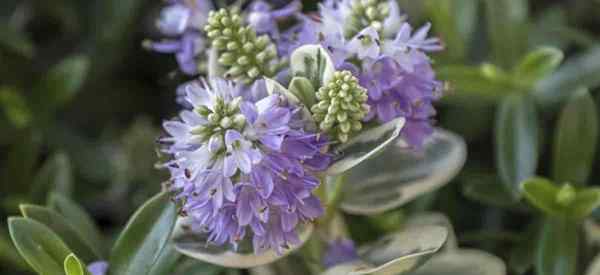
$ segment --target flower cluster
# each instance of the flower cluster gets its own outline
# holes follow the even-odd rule
[[[177,198],[185,202],[182,211],[195,219],[196,230],[210,233],[209,241],[218,244],[230,243],[236,246],[250,228],[255,251],[260,252],[271,247],[279,252],[299,242],[295,229],[300,222],[308,222],[320,216],[323,210],[319,201],[311,192],[320,184],[314,173],[329,167],[329,156],[321,152],[327,144],[326,140],[301,128],[292,127],[299,118],[297,107],[290,105],[281,95],[266,95],[264,81],[257,81],[253,87],[259,95],[250,97],[251,93],[224,80],[212,79],[208,82],[195,82],[187,86],[185,98],[193,110],[184,110],[177,119],[165,122],[164,127],[170,136],[160,139],[165,145],[164,151],[172,156],[173,160],[164,165],[171,171],[171,189],[178,192]]]

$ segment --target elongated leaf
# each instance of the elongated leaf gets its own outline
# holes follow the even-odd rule
[[[475,21],[477,18],[478,1],[462,0],[428,0],[424,1],[425,7],[432,20],[432,24],[437,35],[443,40],[446,47],[446,51],[450,58],[454,60],[460,60],[465,57],[468,49],[467,46],[475,29]]]
[[[290,67],[293,76],[300,76],[309,79],[316,90],[329,81],[333,75],[335,68],[331,59],[326,50],[319,45],[305,45],[295,50],[291,55],[290,60]]]
[[[168,243],[163,249],[160,254],[155,264],[152,268],[148,275],[169,275],[173,274],[173,270],[175,269],[177,263],[183,256],[182,254],[178,253],[172,243]]]
[[[85,264],[84,264],[77,258],[75,254],[72,253],[68,255],[64,261],[64,268],[66,275],[84,275],[86,274],[85,269]]]
[[[72,253],[65,243],[48,227],[34,220],[26,218],[17,218],[13,217],[8,220],[9,229],[11,237],[20,254],[31,266],[37,272],[46,275],[64,275],[63,262],[66,257]]]
[[[50,194],[48,205],[67,219],[83,236],[93,246],[98,249],[103,257],[104,255],[104,244],[99,230],[96,226],[92,218],[76,203],[68,198],[59,193],[54,192]]]
[[[538,81],[555,71],[564,57],[563,53],[559,49],[548,47],[542,47],[527,54],[514,70],[513,74],[523,86],[529,87],[533,88]]]
[[[527,47],[528,13],[528,1],[524,0],[485,0],[486,10],[487,27],[492,49],[492,54],[494,58],[495,64],[500,64],[505,68],[511,68],[524,53]]]
[[[574,201],[568,206],[569,210],[568,217],[577,220],[581,220],[591,215],[594,210],[600,207],[600,188],[587,188],[577,192]]]
[[[549,219],[545,224],[537,247],[536,274],[541,275],[575,275],[577,256],[578,234],[576,224],[562,219]]]
[[[157,195],[148,201],[137,210],[130,219],[125,228],[117,240],[110,255],[110,275],[116,275],[143,274],[148,274],[159,257],[170,236],[177,216],[175,206],[171,201],[168,193],[164,192]]]
[[[32,188],[31,195],[34,202],[42,203],[46,201],[48,194],[53,191],[69,196],[71,195],[73,187],[73,174],[70,160],[65,153],[60,152],[51,156],[43,165],[36,175]]]
[[[32,205],[21,205],[21,211],[24,216],[37,221],[47,226],[51,229],[76,253],[85,261],[89,262],[101,258],[102,255],[97,247],[93,246],[85,236],[64,217],[51,209],[40,206]]]
[[[513,200],[511,191],[498,179],[496,175],[470,175],[463,179],[464,184],[462,189],[463,193],[467,198],[492,206],[505,208],[509,209],[520,210],[523,206]]]
[[[389,142],[390,145],[378,154],[372,154],[362,162],[358,162],[353,169],[348,170],[347,183],[343,187],[343,199],[340,207],[346,212],[354,214],[367,215],[381,213],[409,202],[419,196],[433,191],[447,183],[457,174],[462,167],[466,159],[466,146],[461,137],[441,129],[437,129],[425,143],[422,152],[415,152],[405,148],[403,140],[397,139]]]
[[[190,230],[188,225],[189,221],[185,219],[179,219],[176,228],[173,239],[177,251],[189,257],[216,265],[235,268],[248,268],[268,264],[286,256],[299,248],[308,240],[312,233],[313,229],[313,224],[305,224],[300,226],[296,230],[299,236],[300,244],[291,247],[280,254],[272,249],[259,254],[255,254],[249,239],[244,240],[236,252],[230,248],[222,246],[213,246],[208,241],[208,236],[206,233],[194,232]]]
[[[436,255],[429,261],[415,272],[411,274],[416,275],[506,275],[506,267],[503,261],[499,258],[484,251],[468,249],[461,249]]]
[[[29,266],[18,253],[15,253],[16,249],[14,245],[10,239],[9,233],[0,227],[0,263],[6,264],[11,266],[19,270],[24,271],[30,271],[31,269]]]
[[[548,180],[543,178],[536,178],[538,177],[528,179],[522,182],[521,187],[524,195],[530,203],[543,211],[549,215],[560,216],[564,214],[565,208],[557,202],[557,198],[559,190],[558,186],[557,186]]]
[[[17,128],[24,128],[28,126],[31,122],[33,118],[31,111],[25,100],[19,92],[15,89],[7,87],[0,87],[0,105],[4,111],[5,115],[13,125]]]
[[[555,134],[553,158],[553,177],[556,182],[570,182],[576,184],[586,184],[589,175],[595,155],[598,137],[598,117],[597,108],[594,100],[586,89],[580,89],[574,93],[561,114]]]
[[[398,137],[405,123],[405,118],[399,118],[363,132],[335,149],[342,157],[330,166],[326,172],[329,175],[337,175],[349,170],[374,155],[382,151],[386,146],[391,145],[394,140]]]
[[[456,90],[456,94],[451,94],[451,97],[456,96],[476,96],[481,99],[498,100],[511,93],[519,92],[518,88],[506,74],[498,69],[493,69],[489,65],[477,66],[453,65],[448,65],[435,68],[439,78],[449,82],[453,90]]]
[[[571,58],[555,73],[539,82],[534,92],[535,99],[542,105],[551,107],[569,98],[572,93],[576,91],[578,87],[587,87],[591,89],[598,87],[600,84],[600,78],[597,77],[600,72],[600,47],[594,47],[581,54]]]
[[[536,170],[538,159],[538,124],[535,106],[532,100],[525,96],[510,96],[505,98],[499,107],[496,118],[495,133],[495,143],[496,164],[500,178],[505,185],[511,190],[514,198],[518,198],[520,194],[519,186],[520,182],[534,175]]]

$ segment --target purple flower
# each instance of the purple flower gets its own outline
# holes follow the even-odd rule
[[[323,265],[328,268],[341,264],[352,262],[358,260],[359,258],[353,241],[346,239],[338,239],[329,243],[327,250],[323,259]]]
[[[165,122],[164,127],[169,136],[160,139],[165,146],[162,150],[173,158],[163,165],[171,172],[171,189],[177,192],[176,198],[184,203],[182,211],[194,220],[192,229],[209,234],[209,241],[219,245],[229,243],[236,247],[239,241],[247,235],[252,237],[258,254],[266,249],[274,249],[279,253],[299,242],[296,230],[298,224],[312,221],[322,215],[323,210],[318,199],[311,194],[320,183],[314,172],[325,170],[330,162],[329,156],[323,153],[327,141],[316,134],[305,132],[297,116],[299,108],[291,105],[280,95],[266,95],[265,86],[261,81],[250,87],[233,86],[230,82],[211,78],[210,82],[194,82],[186,86],[184,98],[190,108],[181,112],[178,119]]]
[[[107,273],[109,265],[108,262],[104,261],[97,261],[92,263],[87,266],[88,272],[92,274],[93,275],[104,275]]]
[[[162,9],[160,17],[156,24],[161,33],[169,38],[155,42],[147,41],[143,42],[145,47],[161,53],[175,54],[177,61],[182,72],[189,75],[194,75],[198,73],[197,57],[202,54],[206,46],[202,35],[201,30],[208,17],[208,13],[212,8],[211,2],[207,0],[194,0],[190,1],[182,0],[171,0],[169,5]]]
[[[300,1],[296,0],[293,1],[281,8],[275,9],[268,3],[264,1],[259,0],[253,2],[250,6],[247,18],[248,22],[258,34],[267,34],[274,40],[278,40],[280,34],[279,32],[278,21],[293,17],[297,13],[301,12],[302,5]]]

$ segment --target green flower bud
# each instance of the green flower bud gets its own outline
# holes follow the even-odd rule
[[[334,73],[333,78],[316,93],[317,103],[310,108],[313,114],[313,118],[318,123],[321,130],[327,133],[332,137],[337,138],[341,143],[346,142],[351,134],[362,129],[362,120],[368,112],[368,105],[366,105],[367,95],[367,91],[358,84],[358,80],[348,71],[339,71]]]
[[[351,13],[348,20],[345,25],[346,27],[345,32],[346,38],[352,38],[363,29],[369,26],[375,27],[374,28],[381,33],[383,24],[382,24],[389,15],[389,7],[386,0],[370,0],[366,1],[354,0],[352,3]]]
[[[222,9],[209,13],[208,23],[204,28],[214,48],[218,50],[219,57],[218,62],[225,66],[227,77],[234,78],[249,84],[263,76],[272,77],[277,73],[276,62],[277,55],[275,47],[267,36],[257,37],[256,32],[248,26],[244,26],[240,15],[238,9]]]

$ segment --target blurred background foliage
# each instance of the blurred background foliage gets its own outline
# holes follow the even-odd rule
[[[435,66],[441,79],[448,81],[449,91],[439,105],[438,125],[458,133],[468,141],[469,156],[465,167],[459,176],[443,189],[423,197],[406,207],[373,217],[348,216],[352,235],[360,243],[376,239],[384,232],[398,228],[409,213],[419,210],[441,211],[450,217],[462,246],[484,249],[501,257],[508,263],[510,274],[533,274],[534,259],[531,250],[544,241],[536,241],[545,223],[542,215],[523,201],[519,182],[535,175],[541,175],[560,183],[568,181],[576,186],[595,185],[600,177],[600,162],[596,153],[598,90],[600,81],[600,0],[400,0],[401,7],[414,23],[432,21],[436,35],[443,39],[448,50],[435,56]],[[154,141],[160,134],[160,120],[176,115],[175,87],[184,80],[172,58],[142,50],[141,40],[158,36],[154,21],[163,2],[135,0],[76,1],[2,0],[0,6],[0,222],[0,274],[32,274],[31,270],[18,256],[6,231],[6,217],[18,214],[20,203],[45,204],[50,194],[58,193],[80,204],[95,220],[107,240],[112,240],[136,208],[158,191],[167,176],[153,166],[158,160]],[[577,273],[581,275],[598,250],[599,233],[593,220],[588,220],[583,228],[594,245],[579,247]],[[182,274],[218,274],[223,269],[187,262],[181,265]],[[314,1],[305,1],[305,10],[315,10]]]

